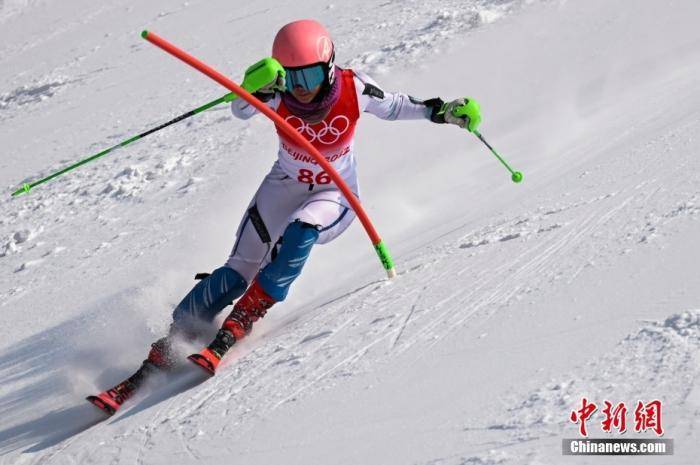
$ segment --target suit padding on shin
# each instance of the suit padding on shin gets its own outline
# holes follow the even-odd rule
[[[230,267],[223,266],[217,269],[209,276],[199,282],[185,297],[178,305],[173,313],[173,319],[176,326],[183,325],[192,325],[199,321],[211,322],[221,310],[244,293],[247,287],[247,283],[241,275]]]
[[[292,283],[300,274],[313,246],[319,237],[318,226],[296,221],[288,225],[283,235],[281,246],[274,260],[263,269],[256,278],[263,290],[276,301],[283,301],[286,297]]]

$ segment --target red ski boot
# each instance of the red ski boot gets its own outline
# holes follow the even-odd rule
[[[223,323],[214,340],[198,354],[189,355],[188,359],[206,371],[210,376],[214,375],[220,361],[227,351],[239,340],[243,339],[252,329],[253,322],[265,316],[266,312],[275,302],[260,286],[255,280],[242,297],[236,303],[232,311]]]

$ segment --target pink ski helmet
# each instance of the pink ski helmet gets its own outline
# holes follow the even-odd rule
[[[282,27],[278,32],[273,42],[272,55],[284,67],[288,69],[297,70],[321,64],[325,77],[325,81],[329,84],[333,83],[334,75],[333,71],[334,51],[334,46],[330,35],[323,25],[314,20],[305,19],[292,22]]]
[[[327,63],[332,59],[334,48],[330,35],[323,25],[313,20],[298,20],[285,25],[278,32],[273,43],[272,56],[276,59],[285,67],[297,68],[320,63]]]

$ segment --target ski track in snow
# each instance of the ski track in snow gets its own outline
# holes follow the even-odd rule
[[[652,382],[656,389],[657,397],[664,405],[689,412],[688,425],[691,431],[700,414],[697,382],[700,376],[700,310],[689,310],[682,313],[671,315],[665,321],[646,323],[637,333],[629,335],[616,346],[614,351],[578,369],[567,377],[553,380],[548,384],[513,402],[514,407],[509,408],[504,421],[486,426],[486,430],[507,432],[511,439],[507,446],[524,444],[550,437],[573,437],[571,424],[566,420],[584,391],[587,397],[600,406],[606,399],[614,403],[624,401],[631,411],[638,400],[648,401],[647,385]],[[482,455],[464,458],[461,463],[490,464],[520,463],[524,455],[527,459],[526,463],[539,463],[540,458],[536,451],[517,454],[495,448]],[[673,428],[676,424],[668,425],[668,409],[666,415],[666,429]],[[594,429],[596,423],[592,423],[588,429]],[[676,437],[676,441],[684,439]]]
[[[265,403],[273,409],[333,385],[336,379],[372,369],[376,363],[390,363],[391,358],[412,348],[419,353],[427,353],[431,346],[463,325],[492,317],[494,312],[556,280],[574,280],[581,268],[608,260],[611,255],[631,253],[632,248],[649,244],[649,231],[660,235],[681,215],[696,216],[694,179],[688,179],[688,185],[675,186],[674,194],[661,197],[652,210],[647,206],[664,184],[654,175],[674,142],[685,140],[684,133],[697,127],[695,122],[645,145],[655,157],[629,176],[626,186],[617,191],[601,194],[593,192],[590,198],[541,206],[531,214],[495,221],[486,227],[424,252],[403,264],[405,271],[396,283],[371,286],[306,315],[303,320],[285,326],[284,331],[270,336],[270,341],[241,358],[234,358],[215,380],[187,399],[171,403],[169,417],[177,426],[160,434],[178,433],[196,442],[201,424],[196,418],[206,418],[221,409],[239,422],[205,434],[227,437],[228,429],[240,427],[249,415],[265,417]],[[526,246],[514,259],[495,260],[502,264],[486,273],[471,260],[469,268],[454,269],[454,253],[470,253],[475,261],[483,254],[493,261],[493,254],[510,255],[507,247],[489,253],[462,247],[466,243],[493,243],[493,237],[508,238],[507,242],[519,242]],[[447,277],[456,275],[473,279],[475,284],[467,289],[444,293],[441,301],[407,305],[416,293],[397,291],[415,289],[414,280],[420,280],[424,269],[433,267],[441,271],[431,275],[432,283],[453,284]],[[362,311],[371,308],[403,309],[407,316],[400,312],[377,319],[375,313]],[[557,267],[559,257],[573,254],[578,260],[568,260],[566,268]],[[535,408],[524,409],[523,416],[544,414]],[[406,333],[396,349],[393,342],[400,332]],[[331,343],[340,335],[345,336],[343,345]],[[230,401],[235,397],[239,408],[230,411]],[[681,171],[689,166],[681,161],[675,169]],[[554,419],[566,418],[551,412],[545,412]],[[640,151],[631,149],[628,156],[635,157]],[[330,336],[313,339],[320,331]],[[258,405],[255,412],[249,411],[249,405]],[[157,429],[157,420],[146,430]],[[464,463],[483,463],[474,458]],[[312,351],[307,347],[318,340]],[[609,170],[609,166],[601,166],[600,171]],[[604,371],[598,378],[608,379]],[[616,220],[623,224],[609,225]],[[618,163],[628,162],[623,157]]]
[[[191,393],[158,403],[147,422],[127,429],[113,440],[114,456],[128,457],[133,451],[127,452],[117,444],[142,444],[135,453],[135,463],[147,463],[148,452],[163,436],[180,435],[185,454],[198,460],[196,444],[201,437],[225,438],[250,422],[250,416],[263,418],[266,412],[333,386],[338,379],[378,368],[409,349],[426,354],[434,344],[460,328],[493,317],[494,313],[554,280],[575,280],[580,268],[606,261],[611,255],[633,253],[630,249],[649,246],[648,231],[662,236],[678,215],[694,216],[699,210],[694,207],[691,178],[688,186],[676,186],[674,195],[661,197],[653,209],[643,208],[661,187],[659,178],[654,179],[656,165],[652,160],[631,174],[623,189],[605,194],[590,192],[590,197],[563,202],[543,199],[533,213],[492,220],[489,225],[457,237],[406,260],[400,277],[393,284],[377,283],[313,310],[279,330],[268,330],[225,362],[219,375]],[[514,409],[515,419],[509,423],[488,425],[486,429],[513,431],[513,442],[518,443],[553,433],[548,427],[559,425],[569,404],[564,401],[576,393],[577,378],[571,378],[535,392]],[[655,335],[678,330],[679,336],[688,321],[688,342],[695,339],[697,314],[688,313],[642,330],[622,343],[621,356],[592,365],[588,371],[596,373],[603,393],[610,379],[622,379],[638,368],[630,360],[648,360],[637,353]],[[431,275],[433,283],[453,284],[449,276],[467,277],[474,284],[466,289],[446,292],[440,301],[421,301],[416,285],[430,268],[441,270]],[[696,127],[691,125],[653,141],[650,153],[659,154],[656,163],[662,162],[663,147],[683,138],[683,133]],[[200,429],[213,414],[237,419],[213,432]],[[513,258],[495,260],[499,265],[484,273],[484,266],[476,266],[480,258],[494,260],[494,255],[512,255],[510,248],[518,248]],[[463,463],[504,463],[508,454],[464,458]],[[675,372],[688,373],[681,365],[650,367],[660,379]],[[651,347],[648,351],[673,354],[684,343],[677,340],[670,346]],[[634,367],[613,376],[600,368],[605,366]],[[470,254],[469,267],[462,269],[463,261],[454,259],[454,254]],[[557,266],[562,255],[573,255],[578,259],[567,261],[565,269]],[[402,309],[380,316],[367,309]],[[109,429],[110,421],[90,431],[99,438],[101,429]],[[487,251],[490,246],[504,241],[500,250]],[[103,449],[95,449],[95,460],[108,452]],[[688,166],[680,162],[676,169],[683,170]],[[623,224],[610,226],[618,217]],[[656,187],[642,190],[650,182]],[[70,441],[62,446],[70,450]]]

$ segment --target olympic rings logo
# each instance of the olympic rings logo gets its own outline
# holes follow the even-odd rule
[[[286,121],[295,128],[297,132],[305,136],[308,141],[312,143],[316,141],[326,145],[332,145],[339,141],[341,135],[345,133],[350,127],[350,123],[349,118],[344,115],[337,115],[328,123],[324,120],[317,124],[309,125],[300,118],[294,115],[286,116]]]

